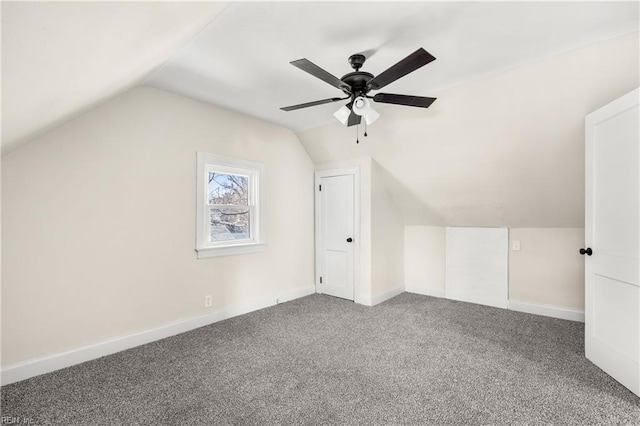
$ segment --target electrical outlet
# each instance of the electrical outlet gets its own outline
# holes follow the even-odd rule
[[[210,295],[206,295],[204,300],[204,304],[205,308],[208,308],[212,306],[212,296]]]
[[[520,241],[512,241],[512,251],[519,251],[521,250],[521,246]]]

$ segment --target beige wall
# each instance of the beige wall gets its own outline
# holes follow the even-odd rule
[[[208,312],[203,303],[205,294],[213,295],[213,310],[278,294],[283,291],[313,285],[313,164],[291,131],[240,114],[155,89],[142,87],[133,89],[3,157],[2,162],[2,360],[3,366],[68,350]],[[195,216],[196,150],[265,162],[266,252],[198,260],[194,251]]]
[[[372,161],[371,166],[371,240],[372,244],[371,251],[372,272],[371,279],[371,293],[374,298],[387,292],[404,286],[404,270],[403,266],[404,250],[404,224],[401,210],[396,206],[391,195],[392,188],[386,187],[385,172],[376,161]]]
[[[584,246],[584,228],[511,228],[509,232],[510,247],[509,256],[509,299],[531,303],[563,307],[578,310],[584,310],[584,258],[579,253],[579,249]],[[520,241],[521,251],[513,251],[511,246],[513,241]]]
[[[422,226],[405,226],[404,231],[404,272],[405,286],[407,291],[425,294],[444,295],[445,285],[445,253],[446,235],[444,227]]]
[[[509,257],[508,261],[509,275],[509,300],[538,305],[544,305],[580,311],[584,310],[584,259],[577,251],[584,245],[584,228],[510,228],[509,233]],[[445,263],[446,243],[444,227],[415,226],[406,226],[404,236],[404,268],[406,290],[417,293],[444,296],[445,282]],[[521,251],[512,250],[512,241],[520,241]]]

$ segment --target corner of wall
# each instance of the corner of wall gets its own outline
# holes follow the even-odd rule
[[[406,290],[409,292],[437,297],[445,297],[445,268],[446,238],[445,227],[433,226],[410,225],[404,227],[404,279]]]
[[[372,288],[371,292],[372,298],[384,297],[389,292],[395,292],[399,289],[404,287],[404,270],[403,266],[404,252],[404,221],[402,211],[396,204],[392,195],[393,188],[389,188],[385,176],[388,172],[375,160],[371,160],[371,210]]]

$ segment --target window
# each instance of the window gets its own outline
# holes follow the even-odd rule
[[[263,231],[262,195],[263,163],[244,160],[197,152],[197,223],[196,250],[199,258],[254,252],[264,250]]]

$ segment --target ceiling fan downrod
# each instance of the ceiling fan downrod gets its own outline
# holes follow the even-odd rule
[[[354,54],[349,57],[348,60],[349,63],[354,70],[357,71],[361,68],[366,60],[365,56],[361,54]]]

